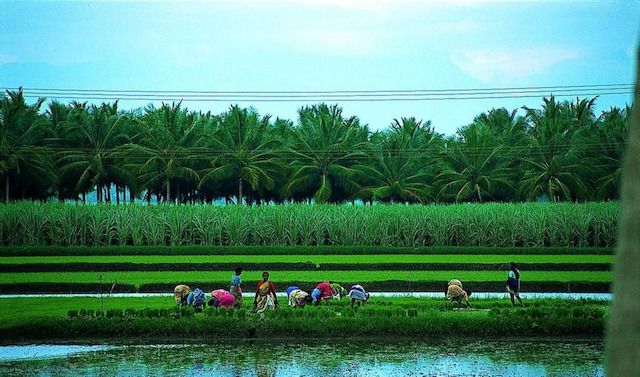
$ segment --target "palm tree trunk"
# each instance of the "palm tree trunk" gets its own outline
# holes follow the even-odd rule
[[[117,205],[121,204],[120,203],[119,188],[117,182],[115,185],[116,202]]]
[[[166,186],[166,190],[167,194],[165,201],[167,203],[169,203],[171,199],[170,190],[170,180],[167,180]]]
[[[637,167],[640,163],[640,107],[640,48],[637,52],[635,98],[629,123],[628,141],[623,164],[623,174],[621,192],[622,201],[617,251],[614,264],[614,272],[613,291],[614,297],[610,312],[607,330],[606,355],[606,375],[613,376],[635,376],[640,368],[640,344],[638,340],[640,336],[640,298],[637,293],[637,289],[640,285],[640,211],[640,171]]]
[[[86,204],[86,194],[83,190],[82,195],[82,200],[83,204]]]
[[[100,203],[102,199],[102,188],[100,184],[96,185],[96,198],[98,203]]]
[[[5,201],[8,203],[10,199],[10,182],[9,180],[10,178],[8,174],[6,175],[5,186]]]
[[[238,190],[238,199],[237,204],[242,204],[243,192],[243,183],[241,178],[239,179]]]
[[[180,199],[180,187],[178,183],[177,185],[176,196],[175,201],[177,205]]]

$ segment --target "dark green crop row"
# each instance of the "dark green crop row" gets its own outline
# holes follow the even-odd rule
[[[615,249],[611,247],[505,247],[459,246],[403,247],[361,246],[101,246],[46,246],[10,246],[0,247],[0,257],[35,256],[98,256],[121,255],[145,255],[149,256],[170,255],[208,255],[212,256],[227,255],[363,255],[399,254],[432,255],[454,254],[501,255],[584,255],[590,254],[603,255],[612,255]]]
[[[111,284],[86,283],[42,282],[34,282],[30,283],[0,283],[0,294],[22,294],[65,293],[72,294],[85,293],[103,294],[114,293],[142,293],[171,292],[176,284],[170,283],[151,283],[136,285],[123,283]],[[522,283],[522,289],[526,292],[556,292],[577,293],[581,292],[594,293],[610,293],[610,283],[599,281],[574,281],[570,282],[552,281],[533,281]],[[362,282],[370,291],[383,292],[442,292],[447,281],[424,281],[388,280],[386,281]],[[503,282],[491,281],[479,281],[469,282],[465,281],[465,286],[475,292],[501,292],[506,291]],[[187,281],[186,284],[195,287],[227,287],[229,281],[191,282]],[[308,290],[312,289],[317,283],[312,281],[283,281],[278,283],[283,287],[296,285]]]
[[[398,271],[485,271],[508,270],[508,263],[487,263],[382,263],[343,264],[329,263],[324,264],[304,263],[243,263],[242,267],[247,270],[290,271],[339,271],[370,270],[383,271],[387,270]],[[162,263],[158,264],[142,263],[36,263],[34,264],[0,264],[0,273],[27,272],[81,272],[85,271],[96,272],[135,271],[233,271],[238,263]],[[604,263],[520,263],[519,267],[524,270],[531,271],[610,271],[612,266]]]
[[[4,339],[55,339],[146,337],[231,338],[292,338],[352,337],[357,336],[394,337],[473,336],[515,337],[529,336],[603,336],[606,310],[603,305],[577,301],[566,304],[535,305],[522,309],[498,307],[489,310],[461,311],[444,311],[428,307],[413,307],[372,305],[354,309],[344,305],[313,307],[294,309],[283,307],[260,316],[245,309],[234,310],[208,309],[203,313],[194,313],[188,309],[152,309],[70,310],[67,318],[52,318],[27,324],[20,323],[0,329],[0,337]]]

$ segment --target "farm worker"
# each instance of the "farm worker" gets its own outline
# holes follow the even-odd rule
[[[220,306],[226,309],[230,309],[236,306],[236,301],[235,296],[228,292],[227,292],[220,297],[219,302],[219,306]]]
[[[331,286],[329,282],[320,282],[311,293],[312,298],[312,302],[316,305],[318,305],[322,299],[327,300],[333,298],[333,294]]]
[[[369,299],[369,295],[361,285],[356,284],[352,286],[347,296],[352,299],[351,300],[351,307],[353,308],[355,303],[359,303],[357,304],[362,305]]]
[[[463,289],[461,281],[457,279],[453,279],[447,284],[446,294],[446,298],[451,301],[460,304],[463,302],[465,303],[467,307],[471,307],[468,297],[471,295],[471,291]]]
[[[218,289],[211,292],[211,298],[207,304],[212,307],[217,307],[221,306],[227,309],[231,308],[236,304],[235,297],[229,292],[222,289]]]
[[[338,299],[342,299],[342,298],[347,296],[347,292],[345,288],[344,288],[340,285],[336,283],[330,283],[331,286],[333,298]]]
[[[304,307],[306,303],[311,302],[311,297],[308,292],[305,291],[296,286],[287,287],[288,305],[291,307]]]
[[[254,301],[254,309],[256,313],[262,313],[268,309],[274,310],[278,305],[275,286],[269,279],[269,273],[265,271],[262,275],[262,280],[257,284],[255,296]]]
[[[506,288],[510,295],[510,299],[512,303],[512,306],[515,306],[514,297],[516,297],[522,307],[524,306],[519,294],[520,290],[520,273],[515,262],[510,262],[510,269],[508,273],[508,277],[506,283],[507,287]]]
[[[234,296],[237,308],[242,306],[242,299],[241,280],[240,276],[242,272],[242,267],[237,267],[234,274],[231,279],[230,293]]]
[[[201,289],[197,288],[188,294],[186,301],[187,305],[192,306],[196,312],[201,312],[205,305],[205,294]]]
[[[177,306],[181,306],[186,304],[186,300],[191,290],[189,286],[182,284],[181,285],[177,285],[174,289],[174,295],[175,301]]]
[[[211,292],[211,296],[213,299],[220,300],[221,297],[225,294],[231,293],[230,292],[223,289],[218,289]]]

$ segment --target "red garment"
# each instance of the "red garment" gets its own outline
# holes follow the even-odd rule
[[[269,292],[273,293],[275,296],[276,292],[276,289],[274,284],[270,281],[269,282]],[[260,287],[264,282],[265,281],[260,281],[259,283],[258,281],[256,288],[256,292],[259,292],[260,288]]]
[[[329,282],[322,282],[317,285],[316,288],[320,290],[322,298],[329,299],[333,298],[333,294],[331,286]]]

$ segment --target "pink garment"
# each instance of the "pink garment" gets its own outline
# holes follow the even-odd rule
[[[211,292],[211,297],[216,299],[220,301],[223,295],[224,296],[226,294],[231,294],[227,291],[222,289],[218,289]]]
[[[219,306],[228,309],[230,309],[234,307],[236,301],[234,296],[228,292],[225,292],[219,299]]]
[[[327,299],[333,298],[333,294],[331,286],[329,282],[322,282],[317,285],[316,288],[320,290],[322,298]]]

